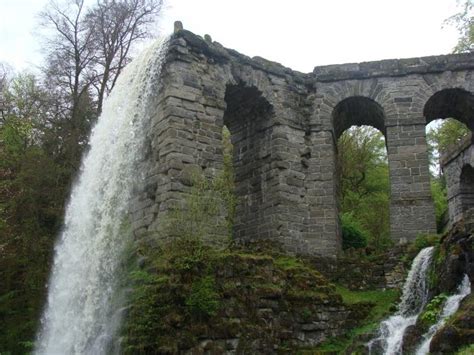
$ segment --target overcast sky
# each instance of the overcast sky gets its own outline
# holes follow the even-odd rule
[[[367,61],[394,58],[401,58],[450,53],[456,44],[457,32],[451,27],[442,28],[443,21],[457,11],[455,0],[228,0],[169,0],[160,22],[158,32],[171,32],[174,20],[181,20],[185,28],[199,35],[210,34],[215,41],[249,56],[260,56],[303,72],[309,72],[317,65]],[[32,68],[40,63],[41,36],[36,35],[38,31],[37,13],[43,9],[48,0],[0,0],[0,61],[8,62],[18,70]]]

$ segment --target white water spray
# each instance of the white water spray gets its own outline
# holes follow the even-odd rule
[[[401,354],[403,340],[403,336],[407,327],[415,324],[418,316],[421,312],[427,301],[428,297],[428,291],[426,283],[426,275],[431,262],[433,251],[433,247],[429,247],[420,251],[414,260],[404,285],[402,297],[397,313],[381,323],[379,330],[379,337],[371,341],[367,344],[371,353],[375,344],[380,344],[384,354],[388,355]]]
[[[42,326],[36,344],[35,354],[102,354],[110,351],[120,320],[116,308],[119,294],[117,273],[130,235],[123,230],[130,200],[134,189],[144,178],[139,175],[137,167],[143,155],[148,114],[147,109],[156,92],[161,68],[167,45],[161,41],[156,43],[126,67],[109,98],[105,102],[103,111],[92,133],[90,140],[90,150],[83,161],[79,179],[72,192],[66,211],[64,230],[55,248],[55,255],[46,308],[42,318]]]
[[[458,310],[460,303],[465,297],[471,293],[471,284],[467,275],[464,275],[462,282],[459,286],[456,294],[448,297],[444,305],[440,316],[438,320],[435,324],[431,326],[427,333],[423,335],[423,341],[421,345],[417,350],[416,355],[424,355],[429,353],[429,349],[431,341],[437,331],[445,324],[446,320]]]

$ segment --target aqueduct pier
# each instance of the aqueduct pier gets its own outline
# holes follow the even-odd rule
[[[235,183],[238,200],[234,231],[235,238],[251,239],[271,239],[282,243],[288,252],[332,256],[341,249],[337,194],[338,182],[336,161],[338,137],[352,125],[370,125],[384,133],[387,148],[391,192],[390,211],[391,238],[397,242],[412,240],[420,233],[435,233],[435,218],[431,192],[425,126],[434,119],[454,117],[474,130],[474,53],[315,67],[312,73],[303,74],[259,57],[250,58],[211,40],[209,36],[202,38],[179,28],[171,38],[154,104],[150,109],[150,126],[147,133],[148,144],[146,188],[133,206],[133,228],[137,234],[158,230],[161,219],[189,188],[188,179],[189,171],[197,169],[210,177],[223,169],[222,128],[225,124],[230,131],[234,150]]]

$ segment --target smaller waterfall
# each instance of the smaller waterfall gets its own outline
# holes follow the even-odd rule
[[[379,336],[368,343],[369,352],[372,353],[375,345],[383,349],[383,354],[400,354],[403,341],[403,336],[407,327],[411,325],[415,324],[418,316],[427,302],[428,295],[428,291],[426,283],[426,275],[431,262],[433,251],[433,247],[429,247],[420,251],[414,260],[404,285],[403,290],[402,298],[399,305],[397,313],[381,323],[379,330]]]
[[[421,345],[418,349],[416,353],[418,355],[424,355],[429,353],[429,347],[432,339],[434,335],[445,323],[448,317],[452,315],[458,310],[460,303],[465,297],[471,293],[471,285],[468,276],[464,275],[462,282],[458,287],[457,293],[449,297],[444,304],[442,312],[436,324],[432,325],[428,331],[423,337],[423,341]]]

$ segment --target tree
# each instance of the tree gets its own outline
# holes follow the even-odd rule
[[[462,140],[470,131],[468,127],[460,121],[450,118],[444,120],[439,124],[429,129],[427,135],[428,150],[431,169],[433,171],[438,171],[438,176],[441,172],[439,170],[439,158],[441,153],[446,152]]]
[[[84,5],[84,0],[67,0],[61,3],[51,1],[46,9],[40,15],[43,27],[49,30],[45,46],[46,64],[43,70],[48,90],[55,99],[49,115],[50,120],[61,146],[58,150],[61,160],[70,166],[72,171],[77,171],[82,152],[86,145],[91,126],[102,110],[103,100],[112,88],[124,67],[130,60],[130,53],[133,46],[141,40],[150,36],[150,26],[156,19],[162,4],[162,0],[98,0],[96,4],[87,10]]]
[[[474,38],[474,18],[473,16],[474,4],[473,0],[465,0],[461,5],[461,11],[454,15],[449,18],[444,22],[449,25],[454,25],[457,29],[459,33],[459,37],[458,42],[454,50],[455,53],[469,52],[473,50]]]
[[[371,127],[364,126],[360,127],[352,127],[344,132],[338,140],[338,164],[341,178],[340,194],[339,198],[341,207],[342,222],[351,221],[350,226],[356,226],[361,233],[367,235],[368,244],[375,249],[382,249],[389,243],[389,188],[388,166],[384,139],[382,133]]]
[[[104,98],[114,85],[117,77],[129,60],[133,45],[150,34],[150,26],[161,6],[161,0],[100,0],[90,8],[84,8],[84,0],[66,0],[60,3],[52,1],[41,15],[42,24],[48,29],[44,48],[46,56],[42,80],[29,73],[14,74],[7,65],[0,63],[0,288],[0,353],[29,353],[43,304],[55,237],[62,223],[64,207],[71,180],[78,168],[82,152],[86,146],[90,128],[100,112]]]
[[[102,0],[88,12],[85,19],[87,26],[93,30],[93,36],[92,40],[95,46],[96,54],[94,62],[95,79],[92,83],[97,92],[98,112],[102,112],[103,99],[113,88],[120,73],[127,63],[131,60],[130,53],[133,44],[151,36],[150,25],[154,23],[162,7],[162,0],[127,0],[123,1],[111,0]]]
[[[46,111],[44,93],[35,77],[30,74],[19,74],[6,81],[3,88],[4,110],[0,123],[0,287],[2,291],[0,299],[0,317],[4,326],[0,332],[0,352],[25,353],[29,350],[22,344],[33,338],[42,305],[54,238],[61,224],[65,191],[65,187],[62,169],[43,148],[43,139],[40,128],[43,116]]]

